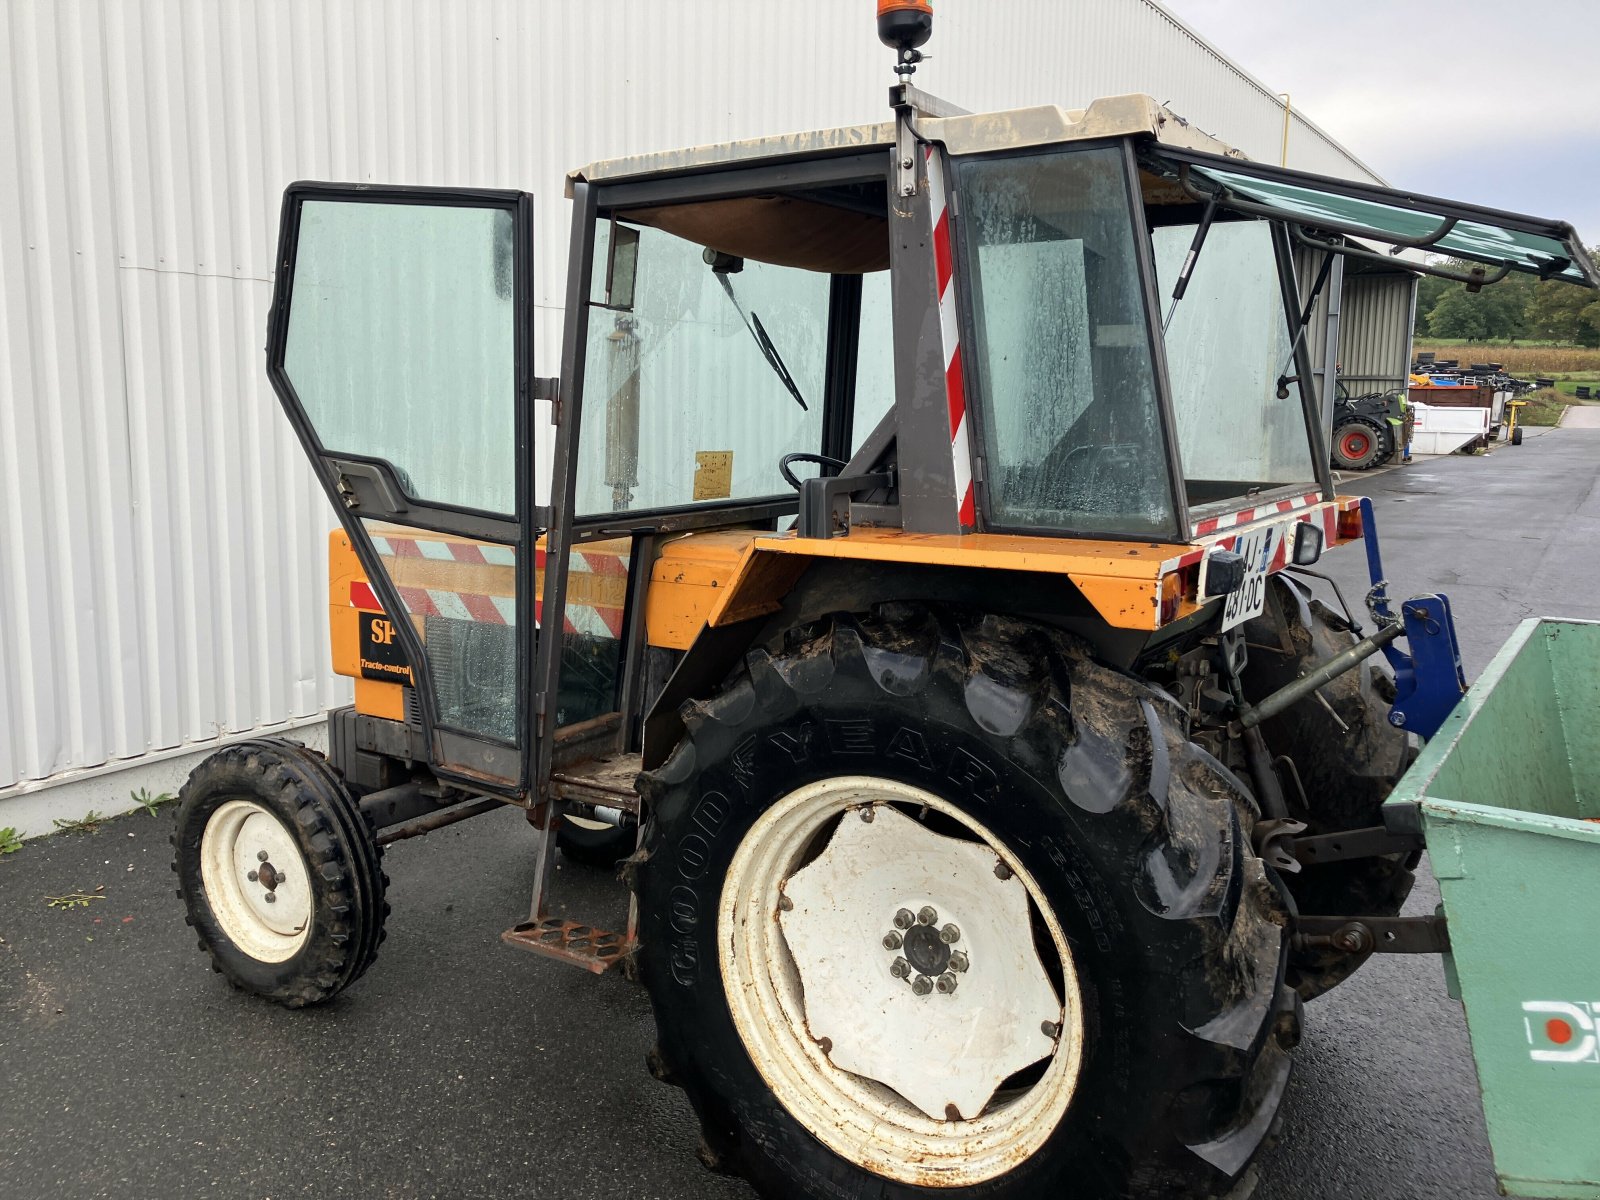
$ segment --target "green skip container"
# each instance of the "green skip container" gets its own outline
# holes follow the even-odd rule
[[[1463,1001],[1499,1183],[1509,1196],[1600,1199],[1600,771],[1600,622],[1536,618],[1522,622],[1396,787],[1390,805],[1419,805],[1431,866],[1440,886],[1452,947],[1444,962],[1453,995]]]

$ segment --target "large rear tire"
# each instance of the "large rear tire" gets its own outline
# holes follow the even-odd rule
[[[233,744],[203,759],[180,791],[173,842],[180,897],[213,967],[237,987],[291,1008],[326,1002],[360,977],[375,958],[388,908],[378,845],[345,784],[321,756],[293,742],[265,739]]]
[[[1372,657],[1319,689],[1323,703],[1314,695],[1262,724],[1262,733],[1272,752],[1292,760],[1306,800],[1292,786],[1286,789],[1291,816],[1305,823],[1311,836],[1382,824],[1382,804],[1415,756],[1409,735],[1388,723],[1387,714],[1395,694],[1393,680],[1380,657]],[[1245,625],[1250,657],[1242,678],[1246,700],[1255,703],[1359,641],[1346,620],[1316,600],[1295,580],[1273,575],[1263,614]],[[1412,887],[1417,855],[1394,855],[1310,865],[1285,880],[1302,915],[1397,915]],[[1305,1000],[1324,993],[1353,973],[1367,957],[1330,950],[1300,950],[1291,955],[1289,978]]]
[[[1279,891],[1249,847],[1255,807],[1236,778],[1185,736],[1182,712],[1162,693],[1093,661],[1075,640],[1021,621],[903,604],[882,606],[866,621],[841,615],[791,637],[782,653],[752,652],[715,698],[688,710],[685,737],[665,764],[641,779],[650,817],[634,881],[641,897],[641,966],[661,1038],[652,1069],[685,1088],[701,1119],[707,1161],[744,1175],[763,1196],[992,1198],[1069,1194],[1078,1197],[1213,1197],[1233,1187],[1272,1126],[1299,1026],[1296,996],[1282,984],[1287,917]],[[967,1000],[991,1016],[964,1026]]]

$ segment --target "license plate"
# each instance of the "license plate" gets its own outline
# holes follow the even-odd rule
[[[1221,629],[1225,631],[1262,613],[1264,608],[1269,570],[1287,526],[1264,526],[1240,535],[1234,549],[1243,557],[1245,564],[1245,576],[1240,586],[1226,598]]]

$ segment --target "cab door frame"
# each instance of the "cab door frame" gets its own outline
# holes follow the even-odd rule
[[[422,529],[515,546],[518,745],[440,725],[434,679],[422,639],[410,620],[394,620],[393,629],[412,671],[417,714],[430,769],[441,779],[459,783],[474,791],[527,803],[534,777],[534,758],[541,726],[528,686],[537,676],[534,659],[543,649],[535,621],[534,569],[535,541],[549,521],[549,509],[535,506],[532,402],[536,388],[533,370],[533,196],[512,190],[345,184],[299,181],[286,188],[281,212],[274,292],[268,322],[266,353],[268,378],[386,614],[409,612],[380,558],[362,519],[390,519]],[[499,209],[511,213],[513,232],[510,269],[513,310],[514,512],[511,516],[409,497],[393,465],[382,459],[323,445],[285,368],[302,206],[307,201]]]

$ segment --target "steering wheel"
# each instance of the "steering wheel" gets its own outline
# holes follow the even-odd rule
[[[809,462],[825,467],[832,467],[836,471],[843,470],[848,464],[844,461],[820,454],[805,452],[796,452],[783,455],[779,461],[779,471],[785,481],[798,492],[802,485],[791,469],[791,464],[798,462]]]

